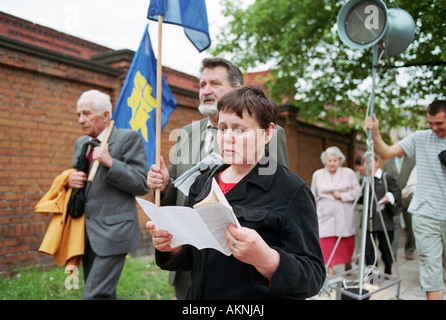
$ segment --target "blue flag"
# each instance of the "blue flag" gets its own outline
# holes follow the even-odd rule
[[[117,128],[127,128],[139,132],[143,139],[149,167],[155,162],[156,144],[156,109],[157,105],[156,98],[156,85],[157,63],[153,51],[148,31],[146,27],[142,40],[138,49],[134,56],[112,116]],[[162,76],[162,102],[161,131],[167,123],[170,115],[173,111],[177,104],[167,83]]]
[[[151,20],[158,21],[158,15],[163,15],[163,22],[176,25],[183,26],[185,34],[198,50],[200,52],[204,51],[210,46],[211,42],[209,34],[209,28],[205,0],[151,0],[148,11],[147,18]]]

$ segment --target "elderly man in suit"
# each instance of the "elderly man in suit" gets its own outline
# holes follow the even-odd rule
[[[136,249],[140,246],[139,225],[135,196],[145,194],[149,191],[146,180],[148,167],[142,139],[137,132],[130,130],[113,128],[109,137],[108,142],[96,147],[90,146],[87,150],[87,160],[91,154],[91,162],[98,160],[100,165],[93,182],[87,182],[87,174],[81,171],[72,173],[67,182],[67,186],[73,188],[85,188],[86,196],[85,207],[86,237],[85,253],[83,257],[83,263],[85,283],[82,299],[116,299],[116,286],[120,277],[127,253]],[[76,113],[78,117],[78,121],[85,135],[77,139],[73,159],[73,164],[77,159],[84,144],[93,139],[101,141],[104,137],[110,122],[112,107],[109,96],[96,90],[91,90],[83,93],[77,101]]]
[[[217,130],[218,116],[217,103],[218,99],[231,90],[243,85],[243,75],[238,67],[233,63],[222,58],[207,58],[202,61],[200,72],[199,110],[206,118],[192,123],[180,129],[171,157],[171,166],[169,171],[161,158],[161,167],[153,165],[149,171],[147,183],[151,189],[160,189],[162,194],[161,205],[185,205],[187,196],[174,187],[172,182],[182,174],[199,162],[205,157],[214,151],[220,154],[215,138]],[[273,157],[280,163],[288,167],[288,154],[286,146],[286,137],[284,128],[277,125],[274,135],[270,144],[269,156]],[[190,272],[178,272],[169,274],[169,283],[175,286],[176,295],[178,299],[184,299],[190,286]]]

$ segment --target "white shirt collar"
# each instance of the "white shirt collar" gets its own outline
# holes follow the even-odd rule
[[[212,128],[217,128],[213,126],[210,120],[208,120],[206,127],[207,130],[210,130]]]
[[[90,140],[97,139],[98,139],[101,143],[104,137],[108,127],[107,127],[95,138],[90,137]]]
[[[381,168],[378,168],[375,173],[374,177],[375,177],[379,179],[381,179],[381,178],[383,174],[383,172]]]
[[[217,143],[215,133],[216,135],[216,131],[214,132],[212,132],[212,128],[213,128],[217,129],[211,123],[209,119],[208,122],[206,126],[205,141],[205,150],[208,151],[216,145]]]

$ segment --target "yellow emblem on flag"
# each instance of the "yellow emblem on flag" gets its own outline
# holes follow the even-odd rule
[[[131,96],[127,100],[128,107],[132,108],[132,116],[129,122],[131,128],[135,131],[141,130],[141,134],[146,142],[148,142],[148,138],[147,127],[146,122],[150,117],[149,113],[156,107],[156,99],[152,95],[152,87],[148,83],[144,76],[138,71],[135,76],[134,81],[134,85]]]

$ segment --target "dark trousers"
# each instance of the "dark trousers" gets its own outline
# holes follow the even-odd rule
[[[391,246],[389,247],[385,235],[384,231],[377,231],[371,232],[367,231],[366,240],[365,261],[367,265],[373,265],[375,261],[375,250],[372,241],[371,237],[372,237],[377,248],[381,253],[381,257],[384,263],[385,268],[384,269],[384,273],[391,274],[391,270],[393,261]],[[393,240],[393,231],[387,231],[390,243],[391,244]]]
[[[404,249],[404,253],[407,254],[414,254],[415,248],[415,238],[413,233],[412,222],[412,214],[408,213],[405,209],[403,212],[403,217],[405,222],[406,228],[406,240]]]
[[[116,299],[116,289],[125,261],[125,254],[110,256],[99,256],[95,254],[90,245],[87,237],[86,244],[85,253],[83,257],[83,267],[85,284],[82,296],[82,300],[92,300],[107,299],[112,300]]]
[[[189,291],[191,284],[192,280],[191,279],[191,271],[176,271],[174,272],[170,272],[169,275],[169,284],[173,286],[174,286],[176,297],[179,300],[186,300],[188,291]]]

